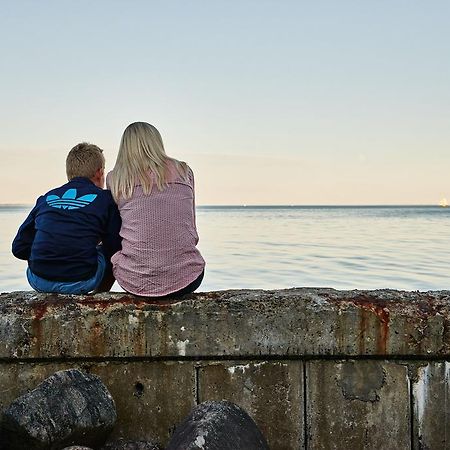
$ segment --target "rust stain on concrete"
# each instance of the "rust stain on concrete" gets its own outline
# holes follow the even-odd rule
[[[42,320],[45,316],[48,310],[48,303],[43,301],[32,305],[32,309],[33,315],[31,324],[32,332],[32,340],[36,349],[36,352],[39,353],[41,349],[43,341],[42,324]]]
[[[104,330],[101,324],[97,321],[95,321],[92,326],[90,330],[89,340],[90,342],[91,350],[95,356],[100,356],[105,354],[105,347]]]
[[[386,354],[389,335],[389,330],[390,312],[385,302],[379,301],[374,301],[374,299],[364,295],[361,295],[351,300],[354,305],[369,311],[377,317],[379,325],[376,336],[377,348],[377,354]],[[360,340],[365,338],[364,337],[367,319],[365,314],[362,311],[360,326],[363,332],[360,335]]]
[[[45,302],[41,302],[33,304],[33,312],[34,318],[35,320],[39,321],[43,318],[46,313],[48,309],[48,304]]]
[[[359,324],[358,344],[359,351],[361,355],[365,354],[366,352],[366,337],[367,319],[367,315],[365,310],[361,310],[361,318]]]

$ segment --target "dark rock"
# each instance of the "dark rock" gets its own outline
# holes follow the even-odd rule
[[[38,387],[15,400],[3,413],[1,436],[7,450],[48,450],[59,449],[72,445],[95,447],[101,446],[114,426],[117,416],[114,402],[109,392],[97,376],[74,369],[57,372],[42,382]]]
[[[66,447],[63,449],[61,450],[93,450],[89,447],[81,446],[76,445],[74,446]]]
[[[120,440],[109,443],[102,447],[102,450],[163,450],[159,443],[152,441],[126,441],[120,438]]]
[[[252,418],[240,407],[230,402],[224,401],[219,402],[209,401],[196,406],[189,415],[176,429],[168,445],[166,450],[192,450],[196,449],[213,450],[269,450],[268,444]]]

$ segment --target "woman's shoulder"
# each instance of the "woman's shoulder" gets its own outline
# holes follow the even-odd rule
[[[167,163],[167,167],[169,178],[168,182],[182,181],[190,183],[193,182],[193,178],[194,178],[192,170],[186,162],[178,160],[174,158],[168,158]]]

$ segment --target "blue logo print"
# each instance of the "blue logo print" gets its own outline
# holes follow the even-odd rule
[[[56,195],[47,195],[46,200],[47,204],[52,207],[62,209],[76,209],[84,207],[88,205],[94,201],[98,194],[88,194],[77,198],[77,189],[69,189],[63,194],[61,198]]]

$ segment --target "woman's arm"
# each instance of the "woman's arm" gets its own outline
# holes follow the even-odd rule
[[[195,196],[195,184],[194,175],[192,170],[188,165],[188,177],[192,188],[193,194],[193,225],[196,231],[196,215]]]

